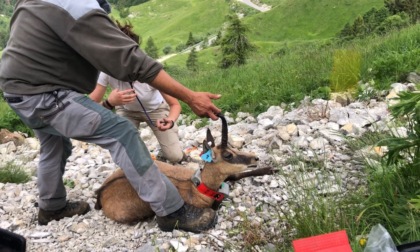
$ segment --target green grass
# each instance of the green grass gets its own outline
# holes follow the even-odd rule
[[[379,8],[383,6],[383,0],[360,0],[356,1],[350,0],[340,0],[332,1],[328,0],[308,1],[290,1],[282,0],[273,8],[267,12],[258,14],[245,19],[245,23],[251,28],[251,33],[250,38],[254,41],[283,41],[324,39],[334,37],[344,26],[347,22],[351,22],[359,15],[361,15],[373,7]]]
[[[18,116],[3,99],[4,98],[0,97],[0,116],[1,114],[0,123],[0,129],[4,128],[7,129],[12,132],[15,131],[19,131],[27,134],[32,137],[33,135],[34,137],[34,132],[24,124]]]
[[[412,208],[408,205],[409,200],[419,195],[418,182],[420,179],[420,175],[418,171],[418,167],[382,167],[378,171],[378,167],[372,167],[372,172],[369,178],[369,198],[365,201],[366,209],[360,216],[360,219],[365,221],[372,225],[379,223],[387,229],[396,244],[401,244],[415,241],[420,239],[420,217],[418,214],[418,209]]]
[[[224,70],[211,67],[217,63],[219,53],[217,48],[209,48],[198,53],[199,73],[191,73],[186,69],[185,64],[188,54],[182,55],[171,58],[165,62],[168,71],[176,77],[179,81],[193,90],[223,94],[221,99],[215,102],[222,110],[234,113],[241,111],[257,114],[266,110],[269,106],[278,105],[282,103],[298,102],[306,95],[310,94],[319,87],[330,86],[333,80],[337,87],[347,87],[348,78],[341,78],[342,82],[338,82],[334,76],[347,76],[347,68],[343,67],[334,69],[334,58],[343,51],[349,51],[357,55],[357,67],[351,70],[353,83],[356,79],[366,81],[374,80],[378,88],[387,89],[393,81],[397,81],[398,77],[419,68],[420,59],[412,55],[420,49],[420,24],[391,34],[384,37],[374,37],[361,40],[350,44],[340,45],[324,42],[313,42],[290,44],[279,44],[278,53],[264,56],[257,51],[249,60],[247,65]],[[388,54],[396,55],[396,59],[402,64],[396,66],[393,61],[378,61],[382,58],[387,59]],[[184,113],[190,113],[189,109],[183,104]],[[411,57],[407,57],[407,52],[411,52]],[[394,70],[388,72],[389,67]]]
[[[379,8],[383,6],[383,0],[338,0],[332,2],[328,0],[311,1],[275,0],[277,1],[263,1],[272,6],[271,10],[263,13],[253,12],[249,15],[244,17],[243,21],[250,29],[250,40],[263,46],[271,47],[270,43],[277,43],[290,41],[323,40],[332,38],[340,31],[347,22],[351,22],[357,17],[373,7]],[[134,30],[146,41],[149,36],[153,37],[162,57],[162,49],[166,46],[170,46],[174,49],[180,44],[184,44],[187,40],[190,31],[194,37],[202,38],[210,34],[215,35],[223,26],[226,16],[234,6],[240,6],[242,11],[249,7],[245,5],[223,0],[206,1],[180,0],[169,1],[155,0],[130,8],[131,15],[127,18],[134,26]],[[114,8],[112,14],[113,18],[120,19],[118,11]],[[144,49],[145,43],[141,43]]]
[[[193,0],[175,0],[171,1],[155,0],[140,5],[131,7],[130,12],[134,17],[126,19],[134,25],[134,31],[140,35],[145,42],[150,35],[154,39],[155,43],[159,50],[160,55],[163,55],[162,51],[163,47],[170,45],[174,50],[178,44],[185,44],[188,38],[189,32],[192,32],[194,37],[203,37],[209,34],[217,34],[222,25],[225,21],[225,17],[229,12],[229,4],[223,0],[201,1]],[[114,12],[113,17],[119,17]],[[142,43],[143,48],[146,43]]]
[[[25,183],[29,181],[30,180],[30,176],[29,174],[25,172],[23,168],[17,165],[16,165],[12,162],[8,162],[8,163],[1,167],[0,168],[0,183]]]

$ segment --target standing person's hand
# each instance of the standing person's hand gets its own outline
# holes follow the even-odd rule
[[[112,105],[112,106],[123,105],[133,102],[136,98],[136,95],[133,89],[127,89],[125,90],[113,89],[108,98],[109,103],[113,104]]]
[[[218,120],[218,118],[217,114],[221,112],[221,110],[212,103],[213,98],[214,99],[218,99],[222,96],[219,94],[214,94],[207,92],[194,92],[193,95],[189,101],[187,101],[188,106],[192,109],[193,112],[199,116],[204,117],[208,117],[212,119],[213,120]]]
[[[151,85],[162,92],[167,94],[180,100],[186,103],[192,110],[196,114],[201,117],[208,117],[214,120],[218,120],[217,114],[221,112],[221,110],[215,106],[212,102],[213,99],[218,99],[222,96],[219,94],[214,94],[207,92],[195,92],[184,86],[180,83],[174,79],[167,73],[162,69],[155,78],[149,85]]]

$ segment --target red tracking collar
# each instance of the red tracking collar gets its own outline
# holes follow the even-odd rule
[[[225,195],[223,193],[217,192],[207,187],[204,183],[200,183],[197,187],[197,190],[203,194],[209,197],[215,199],[213,200],[220,201],[220,202],[224,199]]]

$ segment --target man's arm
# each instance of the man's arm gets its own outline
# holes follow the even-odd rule
[[[165,100],[169,107],[169,113],[167,117],[166,118],[158,119],[156,123],[156,127],[157,126],[159,130],[164,131],[173,127],[178,118],[180,114],[182,109],[180,104],[177,99],[169,95],[162,92],[160,92],[162,96]]]
[[[89,98],[90,98],[94,101],[98,103],[100,103],[102,100],[104,96],[106,91],[106,87],[99,84],[97,84],[96,87],[93,92],[89,94]]]
[[[218,99],[222,96],[219,94],[214,94],[206,92],[196,92],[189,89],[174,79],[162,69],[157,75],[153,81],[149,83],[149,84],[162,92],[174,97],[184,102],[191,108],[193,112],[199,116],[204,117],[208,117],[213,120],[217,120],[218,118],[216,115],[222,111],[212,103],[212,99]]]

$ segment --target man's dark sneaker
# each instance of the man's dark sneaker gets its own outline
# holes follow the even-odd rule
[[[163,217],[157,217],[157,221],[159,228],[163,231],[171,231],[174,229],[178,229],[191,232],[198,233],[209,229],[215,226],[217,222],[217,217],[216,213],[213,209],[207,208],[197,208],[191,205],[185,204],[180,209],[175,212]]]
[[[57,221],[66,217],[71,217],[75,215],[83,215],[90,211],[90,207],[88,203],[83,201],[70,202],[68,201],[65,207],[59,210],[48,211],[40,208],[38,214],[38,221],[39,225],[47,225],[48,223],[49,222],[53,220],[58,220]]]

